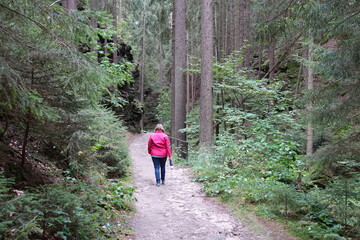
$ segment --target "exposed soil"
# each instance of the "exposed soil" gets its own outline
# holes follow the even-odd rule
[[[291,240],[296,239],[289,236],[275,224],[261,220],[256,220],[250,224],[241,222],[232,215],[226,206],[219,203],[213,198],[205,196],[201,189],[201,184],[192,181],[191,173],[191,169],[175,165],[171,168],[167,162],[166,177],[166,184],[159,187],[155,186],[155,179],[153,167],[151,159],[147,152],[147,141],[150,134],[142,134],[130,137],[130,154],[133,160],[134,183],[137,189],[135,195],[138,200],[135,205],[136,210],[136,214],[131,222],[131,226],[134,230],[136,240],[146,240],[163,239],[176,240],[180,239],[215,240],[253,240],[257,239],[268,240]]]

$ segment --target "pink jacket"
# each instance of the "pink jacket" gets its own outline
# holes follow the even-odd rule
[[[150,135],[148,142],[148,152],[151,156],[162,157],[171,157],[172,155],[172,153],[170,145],[170,140],[168,136],[164,133],[161,131],[156,131],[156,132]]]

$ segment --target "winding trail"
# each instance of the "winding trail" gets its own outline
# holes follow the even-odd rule
[[[132,220],[131,225],[135,232],[135,240],[153,240],[157,239],[172,240],[189,240],[193,239],[200,240],[255,240],[259,239],[264,240],[290,240],[295,239],[280,233],[271,231],[252,231],[232,216],[228,209],[202,193],[200,184],[191,181],[191,169],[178,166],[170,167],[167,161],[166,178],[166,184],[159,187],[155,186],[153,165],[150,157],[147,152],[147,141],[150,134],[133,135],[130,141],[130,155],[133,160],[133,169],[134,183],[137,189],[134,194],[138,200],[135,204],[136,214]]]

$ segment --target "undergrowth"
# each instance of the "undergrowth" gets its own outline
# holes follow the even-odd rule
[[[95,181],[87,183],[79,181],[65,181],[59,184],[54,184],[48,185],[22,192],[17,195],[8,191],[12,183],[11,179],[7,179],[0,175],[0,190],[1,194],[0,199],[2,203],[0,210],[1,223],[0,224],[0,233],[1,239],[114,239],[119,237],[123,222],[119,221],[118,212],[130,208],[130,202],[135,200],[133,193],[135,188],[125,186],[121,181]]]
[[[196,175],[195,180],[203,183],[203,190],[207,195],[220,197],[222,201],[239,208],[247,208],[261,216],[268,219],[277,219],[280,221],[286,222],[288,227],[293,234],[304,239],[316,239],[321,240],[326,239],[330,240],[337,239],[341,240],[358,238],[360,234],[358,227],[360,223],[360,200],[359,187],[360,177],[355,177],[346,179],[336,180],[332,182],[325,188],[321,188],[317,187],[307,180],[302,180],[301,185],[297,182],[298,176],[296,172],[290,173],[283,173],[288,176],[292,176],[294,181],[288,182],[276,175],[274,176],[269,175],[265,170],[269,168],[266,162],[255,164],[250,163],[239,168],[232,168],[221,162],[216,158],[210,159],[196,159],[190,159],[190,163],[193,167]],[[245,206],[254,206],[249,208]]]

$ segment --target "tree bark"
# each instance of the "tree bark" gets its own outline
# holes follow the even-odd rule
[[[307,140],[306,155],[312,155],[313,153],[314,132],[313,126],[311,118],[312,113],[312,105],[310,101],[307,106],[309,117],[307,129]],[[312,91],[314,89],[313,70],[311,66],[308,66],[305,68],[307,72],[307,87],[308,91]],[[308,50],[308,55],[307,57],[309,62],[313,61],[312,60],[312,47],[309,47]]]
[[[178,147],[180,151],[180,155],[183,159],[187,157],[186,134],[178,131],[186,127],[186,83],[183,70],[186,68],[186,27],[185,23],[186,1],[184,0],[175,0],[175,62],[174,60],[175,66],[174,73],[175,81],[175,131],[175,135],[178,140]]]
[[[145,72],[145,55],[146,47],[145,43],[146,39],[146,1],[144,1],[143,16],[142,33],[141,50],[142,48],[141,57],[141,68],[140,87],[140,101],[143,105],[144,103],[144,92]],[[140,121],[140,126],[142,132],[144,128],[144,123],[143,114]]]
[[[118,63],[118,50],[117,52],[118,46],[118,38],[116,34],[113,37],[114,50],[113,53],[113,63]],[[117,10],[117,0],[113,0],[112,10],[113,20],[113,25],[117,30],[117,23],[118,19],[116,18],[118,17]],[[145,7],[145,2],[147,1],[144,1],[144,5]]]
[[[251,43],[252,45],[251,33],[252,29],[251,28],[251,0],[243,0],[245,1],[244,16],[244,43],[246,46],[244,64],[246,68],[249,68],[251,64]]]
[[[211,8],[212,0],[202,0],[201,3],[201,78],[200,101],[200,148],[207,151],[211,151],[211,147],[213,143],[213,96],[212,92],[213,74],[212,64],[213,62],[213,27],[212,6]]]
[[[98,1],[96,0],[91,0],[90,3],[90,9],[93,13],[94,12],[98,10]],[[91,21],[91,25],[93,28],[97,28],[97,20],[95,16],[93,15],[92,14],[90,21]]]
[[[21,153],[22,158],[21,162],[21,166],[24,170],[24,168],[26,157],[26,150],[28,139],[29,134],[30,130],[30,113],[26,115],[25,126],[25,130],[23,139],[22,150],[22,155]]]
[[[219,1],[218,11],[218,15],[217,18],[219,19],[218,22],[218,34],[217,32],[218,38],[218,60],[222,59],[224,57],[226,49],[225,50],[226,34],[226,4],[224,0],[220,0],[222,1]]]
[[[172,145],[177,146],[175,139],[177,136],[177,134],[175,130],[175,13],[176,15],[175,8],[175,0],[174,0],[173,5],[173,11],[171,15],[171,19],[172,38],[172,43],[171,48],[172,54],[171,81],[170,91],[171,95],[171,106],[172,106],[170,111],[171,117],[170,127],[170,131],[172,139]]]
[[[245,37],[245,32],[246,26],[245,28],[246,23],[245,8],[245,0],[241,0],[240,2],[239,0],[239,12],[240,10],[239,19],[239,42],[240,48],[242,48],[244,47]]]

